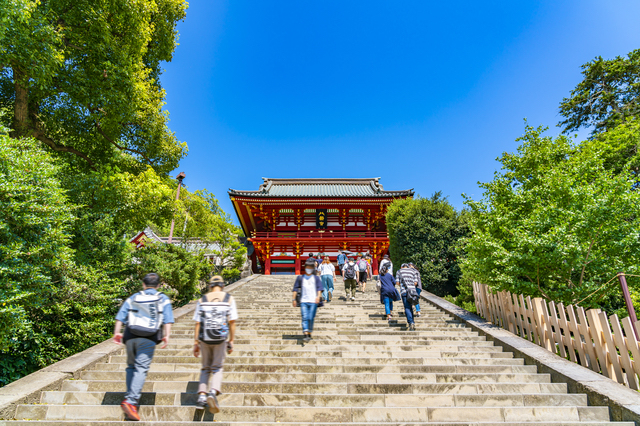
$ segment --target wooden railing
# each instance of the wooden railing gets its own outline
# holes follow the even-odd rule
[[[473,287],[475,302],[478,314],[490,322],[541,346],[558,355],[589,368],[633,389],[638,390],[638,377],[640,377],[640,345],[637,336],[640,332],[640,320],[634,324],[628,317],[620,321],[617,315],[608,316],[601,309],[592,309],[585,312],[582,307],[569,305],[565,307],[562,303],[547,302],[543,299],[526,297],[505,291],[492,293],[489,286],[474,282]]]

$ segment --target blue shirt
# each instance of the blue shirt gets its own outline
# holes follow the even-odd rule
[[[337,256],[338,265],[341,265],[345,263],[346,259],[347,258],[345,254],[341,253]]]
[[[174,324],[174,318],[171,303],[169,299],[165,294],[160,294],[160,303],[162,307],[163,315],[163,324]],[[135,295],[135,294],[131,296],[124,302],[116,316],[116,320],[117,320],[125,324],[127,323],[128,315],[131,308],[131,300]],[[154,295],[158,293],[157,289],[153,288],[149,288],[143,291],[148,295]]]

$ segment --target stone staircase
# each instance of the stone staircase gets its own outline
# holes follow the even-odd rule
[[[140,408],[143,423],[158,425],[176,425],[205,421],[227,424],[353,424],[504,425],[634,425],[609,422],[608,407],[589,407],[585,395],[568,394],[566,384],[551,383],[549,375],[537,373],[535,366],[526,366],[522,359],[515,358],[465,326],[423,302],[422,316],[416,320],[416,331],[409,332],[400,304],[395,305],[394,321],[388,323],[373,284],[353,302],[345,302],[342,281],[337,282],[333,301],[318,311],[313,339],[308,345],[302,342],[299,310],[290,305],[293,276],[263,276],[233,291],[240,314],[234,354],[227,357],[221,402],[222,412],[214,416],[194,410],[200,361],[192,356],[193,324],[189,315],[175,323],[171,345],[166,349],[158,349],[146,382]],[[79,380],[66,380],[59,391],[43,391],[40,404],[18,406],[15,420],[0,423],[15,426],[79,424],[90,426],[122,425],[123,415],[119,406],[125,391],[124,373],[126,358],[122,353],[82,373]]]

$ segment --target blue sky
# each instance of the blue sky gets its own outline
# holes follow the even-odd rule
[[[177,26],[181,37],[172,62],[165,64],[162,83],[166,91],[171,130],[189,145],[189,154],[178,169],[187,175],[185,182],[192,190],[206,188],[217,196],[224,210],[236,218],[227,194],[228,188],[256,190],[264,177],[381,177],[385,189],[414,189],[424,197],[440,189],[458,209],[463,207],[462,193],[480,199],[479,181],[489,181],[500,165],[494,160],[504,151],[514,151],[526,118],[531,125],[548,125],[552,134],[557,134],[558,104],[581,79],[580,65],[600,55],[608,59],[640,47],[640,1],[461,1],[455,2],[415,1],[235,1],[191,0],[186,19]]]

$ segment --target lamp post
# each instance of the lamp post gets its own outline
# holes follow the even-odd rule
[[[176,196],[176,201],[180,200],[179,199],[180,190],[182,183],[182,182],[185,177],[186,176],[184,172],[180,172],[176,177],[177,181],[178,179],[178,184]],[[170,244],[172,243],[174,227],[175,223],[175,216],[172,220],[168,239],[168,243]]]

